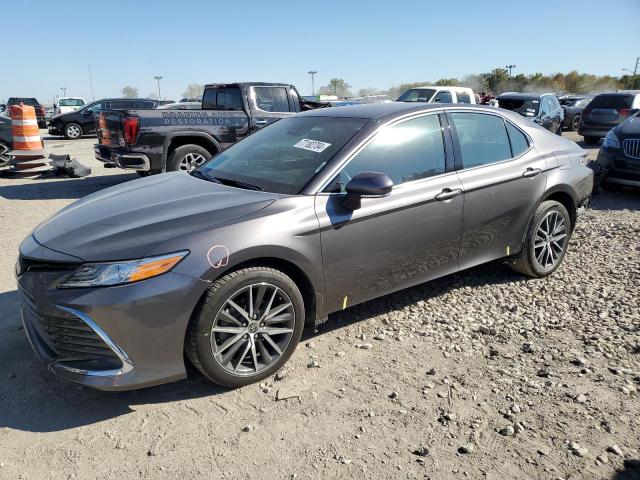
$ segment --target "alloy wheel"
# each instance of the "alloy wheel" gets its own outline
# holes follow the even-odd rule
[[[75,125],[71,125],[66,128],[67,134],[70,138],[75,139],[79,138],[81,134],[81,131],[79,127]]]
[[[0,143],[0,167],[8,165],[10,160],[10,155],[9,157],[8,153],[10,150],[8,146]]]
[[[230,295],[217,314],[212,326],[210,338],[214,359],[226,372],[239,376],[250,376],[259,373],[279,358],[287,348],[292,338],[296,321],[294,306],[289,296],[279,287],[266,283],[256,283],[243,288]]]
[[[192,171],[204,163],[206,159],[203,155],[196,153],[187,153],[183,158],[180,163],[178,169],[181,171],[190,172]]]
[[[546,269],[554,268],[560,260],[566,247],[568,230],[566,221],[562,214],[556,210],[552,210],[547,213],[539,225],[535,235],[534,246],[534,258],[539,267]]]
[[[579,129],[580,123],[580,117],[575,115],[572,121],[572,128],[575,132],[576,131]]]

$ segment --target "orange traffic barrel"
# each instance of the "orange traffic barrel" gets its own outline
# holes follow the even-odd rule
[[[9,154],[13,156],[36,156],[45,154],[38,127],[37,119],[34,107],[20,103],[19,105],[12,105],[9,107],[12,126],[13,145],[13,149]]]

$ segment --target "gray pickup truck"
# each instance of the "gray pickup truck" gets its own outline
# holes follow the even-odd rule
[[[300,96],[294,86],[288,84],[252,82],[248,83],[206,84],[200,110],[104,110],[97,119],[96,128],[99,142],[95,147],[95,156],[107,166],[133,170],[142,175],[178,170],[191,171],[210,159],[216,154],[257,130],[280,119],[301,111],[330,106],[325,103],[307,101]]]

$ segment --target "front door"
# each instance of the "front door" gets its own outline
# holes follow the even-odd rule
[[[516,253],[521,246],[524,231],[528,224],[531,212],[545,190],[547,165],[545,160],[540,158],[525,134],[511,123],[505,121],[498,115],[464,112],[447,113],[452,129],[456,151],[458,174],[464,189],[465,201],[460,263],[462,269]]]
[[[457,271],[463,208],[462,186],[453,168],[447,168],[443,130],[438,114],[430,114],[397,123],[388,127],[381,127],[375,137],[348,162],[340,172],[316,198],[316,211],[320,225],[328,310],[334,311],[440,276]],[[344,187],[350,179],[364,171],[381,172],[387,174],[395,184],[390,195],[380,198],[362,198],[362,208],[351,212],[342,206]]]

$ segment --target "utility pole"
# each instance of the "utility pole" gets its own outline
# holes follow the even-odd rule
[[[516,65],[508,65],[505,67],[508,71],[509,77],[510,79],[512,76],[512,69],[516,67]]]
[[[316,73],[317,75],[317,71],[313,70],[312,70],[307,73],[311,75],[312,91],[312,96],[315,96],[314,77]]]
[[[60,87],[60,89],[63,93],[62,97],[66,97],[66,89],[68,88],[64,87]]]
[[[92,72],[91,67],[92,66],[88,65],[89,77],[92,100],[95,101],[95,97],[93,85],[92,76]]]
[[[637,57],[634,69],[630,88],[633,89],[635,88],[635,84],[636,76],[640,60],[640,57]]]
[[[158,100],[162,100],[161,93],[160,84],[160,80],[164,77],[156,75],[154,78],[157,82],[158,86]]]

